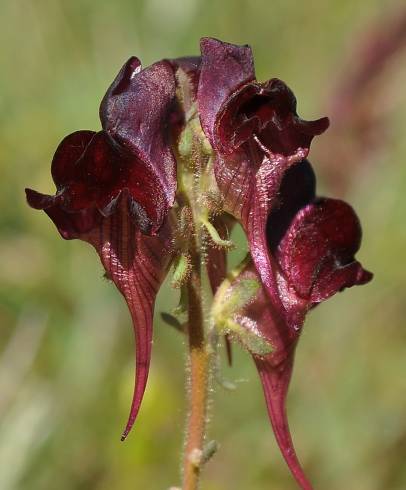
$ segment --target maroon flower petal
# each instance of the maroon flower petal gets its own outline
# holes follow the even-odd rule
[[[217,152],[214,155],[214,168],[216,181],[222,196],[225,211],[229,213],[235,218],[247,223],[250,209],[250,201],[255,183],[255,176],[256,168],[253,167],[252,162],[258,161],[259,158],[257,146],[250,144],[249,147],[252,158],[247,158],[247,153],[240,149],[236,151],[231,155],[225,156]]]
[[[120,148],[134,156],[138,163],[128,167],[128,177],[141,192],[133,199],[148,215],[147,206],[156,210],[156,221],[152,223],[154,233],[160,227],[169,208],[173,205],[176,189],[176,162],[170,147],[170,130],[168,126],[171,112],[175,106],[175,94],[176,86],[173,68],[169,62],[163,61],[156,63],[141,71],[138,60],[132,57],[124,66],[104,97],[100,107],[100,116],[103,128]],[[142,188],[147,181],[150,185],[145,191],[145,195],[141,198]],[[129,191],[134,193],[134,185]]]
[[[52,171],[58,191],[57,199],[59,204],[68,212],[78,212],[95,208],[103,215],[107,216],[113,212],[118,198],[123,190],[128,190],[132,201],[131,212],[134,220],[144,233],[156,233],[163,221],[168,209],[167,196],[158,191],[156,184],[156,176],[152,169],[144,164],[137,156],[128,149],[119,145],[104,131],[96,133],[89,131],[80,131],[70,135],[63,140],[56,151],[52,165]]]
[[[138,60],[132,57],[122,69],[101,103],[101,117],[104,130],[97,133],[90,131],[80,131],[67,136],[58,147],[52,163],[52,173],[57,189],[57,196],[46,196],[30,189],[26,190],[28,203],[37,209],[43,209],[54,222],[62,236],[67,239],[79,238],[92,244],[99,254],[107,273],[124,296],[132,315],[136,339],[136,379],[131,412],[123,437],[127,435],[136,417],[146,385],[151,351],[152,319],[155,297],[166,272],[171,257],[170,244],[170,231],[167,214],[174,201],[176,188],[176,163],[171,151],[167,127],[175,96],[175,82],[172,67],[168,62],[157,63],[142,71]],[[142,233],[152,233],[152,238]]]
[[[247,48],[226,44],[210,39],[202,39],[202,64],[198,95],[198,100],[202,125],[205,132],[215,150],[214,167],[217,184],[224,199],[225,210],[241,221],[248,235],[252,256],[267,290],[275,304],[279,303],[274,270],[266,236],[266,225],[269,214],[277,203],[279,188],[285,173],[292,165],[306,158],[313,137],[328,128],[328,119],[324,118],[311,122],[300,119],[296,112],[296,100],[291,90],[280,80],[272,79],[263,84],[255,82],[251,51]]]
[[[201,40],[202,63],[198,94],[199,111],[203,129],[215,150],[223,154],[230,154],[255,135],[267,149],[275,153],[290,155],[300,148],[309,148],[312,138],[326,130],[328,126],[328,119],[324,118],[310,122],[302,120],[296,114],[296,100],[292,91],[281,80],[273,79],[261,84],[255,81],[252,53],[249,47],[232,45],[208,38]]]
[[[372,273],[363,269],[362,265],[357,261],[354,261],[346,265],[338,266],[334,258],[331,258],[323,263],[318,274],[317,279],[312,289],[310,298],[312,305],[314,305],[323,301],[346,288],[356,285],[362,285],[371,281],[373,277]]]
[[[270,189],[264,192],[263,186],[258,188],[261,182],[271,178],[274,182],[281,180],[285,171],[294,163],[307,156],[312,138],[324,130],[328,123],[327,119],[308,123],[300,120],[293,109],[292,101],[287,101],[287,96],[278,89],[274,93],[272,105],[264,106],[271,120],[262,122],[261,109],[253,95],[251,102],[240,102],[244,108],[244,114],[232,114],[227,108],[221,116],[217,133],[222,140],[230,143],[228,150],[220,151],[215,155],[215,176],[220,190],[225,197],[225,204],[226,210],[244,222],[248,216],[251,196],[261,201],[260,206],[269,208],[268,202],[276,197],[277,187],[272,186],[273,196]],[[253,106],[248,110],[249,103]],[[245,86],[245,93],[249,89]],[[237,94],[234,99],[239,99]],[[266,173],[270,174],[268,179]]]
[[[324,118],[314,121],[305,121],[299,118],[296,112],[296,99],[293,93],[283,81],[275,78],[263,84],[253,82],[245,85],[231,95],[223,106],[221,111],[217,114],[216,133],[219,140],[217,147],[222,152],[227,154],[232,152],[255,135],[261,141],[262,145],[274,153],[278,153],[289,156],[299,148],[309,148],[313,137],[325,131],[328,126],[328,119]]]
[[[292,372],[295,349],[300,335],[300,330],[296,330],[287,325],[282,314],[273,307],[264,288],[261,288],[254,300],[243,308],[238,316],[249,319],[244,324],[252,325],[259,334],[271,344],[273,351],[263,357],[252,352],[262,383],[269,416],[277,442],[283,456],[296,480],[303,490],[311,490],[312,486],[307,479],[299,462],[293,445],[286,413],[286,399]],[[249,280],[261,281],[255,268],[251,263],[234,281],[232,286],[240,281]]]
[[[270,251],[267,236],[267,226],[268,218],[272,210],[277,208],[279,204],[278,198],[278,194],[287,171],[295,165],[301,165],[301,161],[306,157],[307,151],[299,149],[296,155],[288,157],[281,155],[274,155],[270,154],[264,161],[256,175],[255,187],[252,194],[249,218],[243,225],[247,232],[250,250],[253,261],[261,278],[261,281],[274,305],[278,309],[283,310],[283,304],[280,297],[276,274],[278,270],[278,265]]]
[[[79,238],[81,234],[88,232],[99,224],[102,218],[99,212],[94,208],[84,209],[77,212],[68,212],[62,208],[61,204],[62,200],[60,195],[54,196],[45,195],[31,189],[26,189],[26,195],[28,204],[35,209],[44,210],[54,223],[62,237],[67,240]]]
[[[359,221],[353,209],[343,201],[332,199],[321,199],[304,207],[293,219],[277,250],[277,257],[289,284],[293,286],[300,297],[308,299],[312,302],[319,302],[325,299],[347,287],[367,282],[372,278],[371,274],[363,270],[360,264],[353,259],[359,248],[361,239],[361,229]]]
[[[129,212],[127,199],[123,196],[118,203],[117,211],[108,218],[103,220],[100,227],[91,231],[84,239],[88,241],[95,247],[108,274],[124,297],[130,310],[133,322],[136,344],[136,374],[133,398],[129,418],[122,436],[122,441],[126,438],[132,427],[138,413],[145,389],[148,376],[151,354],[154,304],[158,290],[164,279],[168,268],[171,256],[170,239],[171,235],[169,224],[165,222],[158,235],[153,237],[144,236],[135,226]]]
[[[38,210],[42,210],[47,209],[51,207],[55,204],[56,196],[45,195],[34,190],[30,189],[25,189],[28,204],[31,207]]]
[[[65,211],[85,214],[87,223],[87,215],[94,213],[90,209],[98,209],[103,216],[111,214],[122,191],[129,191],[131,215],[138,226],[144,233],[156,234],[164,221],[169,208],[173,205],[176,188],[176,163],[170,147],[169,135],[167,126],[175,98],[175,82],[172,66],[167,62],[160,62],[142,71],[138,58],[131,58],[123,67],[108,91],[101,105],[101,118],[105,130],[95,133],[91,131],[79,131],[70,135],[63,140],[56,151],[52,164],[52,173],[58,192],[55,202]],[[48,207],[50,212],[61,224],[64,219],[63,215],[58,218],[58,211],[50,208],[50,202],[37,205],[41,208]],[[61,229],[63,236],[68,237],[75,232],[64,225]],[[31,195],[30,199],[34,205],[35,198]],[[80,232],[85,229],[80,225]]]
[[[61,206],[59,197],[45,196],[27,188],[27,199],[29,204],[38,209],[43,208],[53,221],[64,239],[78,238],[93,245],[99,255],[108,277],[113,281],[125,299],[132,317],[136,342],[136,373],[133,399],[129,418],[121,439],[126,438],[136,418],[144,393],[148,375],[151,353],[153,310],[157,292],[165,277],[171,258],[171,229],[167,219],[157,235],[152,237],[144,235],[131,218],[131,204],[132,200],[127,191],[122,193],[118,199],[114,212],[105,218],[94,208],[86,209],[76,212],[68,212]]]
[[[51,169],[53,179],[58,190],[61,190],[67,184],[68,184],[75,179],[75,164],[83,154],[86,148],[96,133],[94,131],[84,130],[77,131],[65,137],[59,145],[53,157]]]
[[[290,432],[286,410],[286,399],[293,367],[294,354],[292,353],[274,369],[268,360],[254,356],[255,361],[263,387],[266,402],[269,416],[278,445],[285,460],[292,474],[300,486],[304,490],[312,490],[313,488],[306,476],[297,457]]]
[[[251,351],[263,385],[268,412],[279,447],[293,475],[303,490],[311,490],[312,486],[306,477],[296,456],[289,428],[286,411],[286,398],[292,371],[295,350],[307,312],[313,306],[345,288],[368,282],[372,277],[354,258],[354,254],[358,251],[361,239],[361,230],[358,219],[350,206],[342,201],[327,199],[314,200],[315,179],[310,164],[304,160],[288,169],[278,185],[280,191],[277,198],[267,204],[265,199],[252,214],[248,223],[252,262],[233,281],[231,287],[244,280],[255,280],[262,286],[254,299],[242,308],[235,319],[241,326],[262,337],[273,347],[272,352],[263,356]],[[279,178],[276,169],[272,178],[272,172],[265,172],[263,186],[257,186],[258,189],[271,190],[270,196],[274,196],[272,188]],[[262,239],[262,220],[267,210],[271,209],[268,219],[268,241]],[[254,234],[257,226],[260,233]]]
[[[201,71],[198,92],[198,101],[200,118],[202,127],[212,146],[217,150],[222,143],[219,139],[217,133],[217,124],[219,115],[223,109],[224,105],[237,89],[255,78],[252,53],[250,46],[239,46],[227,43],[211,38],[202,38],[200,43],[202,58]]]
[[[277,280],[277,274],[280,268],[278,262],[275,258],[273,253],[297,212],[309,202],[313,200],[315,195],[315,176],[310,163],[306,160],[291,164],[285,157],[279,155],[279,159],[268,163],[257,174],[257,192],[253,195],[252,212],[246,223],[248,231],[248,239],[252,258],[266,290],[275,307],[283,312],[286,306],[281,299],[280,290]],[[290,318],[292,329],[299,328],[302,318],[295,315]],[[268,168],[273,164],[274,170]]]

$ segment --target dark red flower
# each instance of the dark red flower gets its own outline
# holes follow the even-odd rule
[[[312,138],[321,133],[328,127],[328,118],[323,118],[313,122],[307,122],[299,118],[296,112],[296,100],[292,92],[282,81],[275,78],[261,84],[255,80],[252,53],[248,46],[236,46],[213,39],[205,38],[201,41],[202,59],[198,93],[198,102],[202,126],[214,150],[216,180],[225,203],[225,210],[240,220],[247,234],[252,257],[269,295],[275,303],[280,302],[276,293],[275,278],[272,271],[272,259],[267,252],[266,229],[267,216],[276,204],[278,192],[285,172],[293,165],[307,156]]]
[[[302,121],[296,113],[296,100],[292,92],[282,81],[274,78],[264,83],[256,82],[251,49],[247,46],[237,46],[210,39],[203,39],[201,43],[202,57],[198,90],[198,103],[202,127],[213,148],[215,177],[225,204],[225,210],[240,221],[247,234],[252,262],[234,281],[232,288],[242,281],[254,279],[262,286],[255,300],[245,305],[241,313],[249,321],[242,321],[243,327],[252,328],[274,347],[272,353],[264,356],[252,352],[262,380],[269,413],[279,446],[293,474],[304,490],[311,488],[297,459],[291,439],[286,416],[285,401],[292,370],[294,352],[307,311],[318,303],[347,287],[368,282],[372,276],[353,258],[360,245],[361,229],[357,218],[351,207],[341,201],[315,198],[315,178],[310,163],[306,160],[313,137],[323,132],[328,126],[328,118],[323,118],[313,122]]]
[[[339,200],[314,197],[315,178],[310,165],[306,160],[292,167],[286,172],[280,188],[278,203],[268,217],[267,230],[268,253],[272,260],[277,287],[278,304],[270,300],[265,287],[261,288],[255,300],[246,305],[240,313],[250,321],[241,322],[245,325],[255,325],[256,331],[274,347],[272,353],[262,356],[253,353],[263,386],[269,414],[278,444],[293,474],[303,489],[308,490],[312,488],[299,464],[291,438],[286,413],[286,399],[293,366],[294,354],[307,311],[319,303],[345,288],[366,283],[371,280],[372,274],[364,270],[354,257],[359,248],[361,240],[361,229],[357,216],[349,205]],[[261,283],[261,278],[254,264],[250,263],[230,287],[235,287],[239,282],[253,279]]]
[[[57,189],[56,196],[49,196],[27,189],[27,198],[30,205],[47,213],[65,239],[79,238],[92,244],[99,255],[109,277],[116,285],[125,298],[132,315],[136,340],[136,377],[134,395],[129,419],[122,438],[127,435],[137,415],[146,385],[151,353],[153,308],[157,292],[166,274],[171,254],[171,230],[168,213],[174,202],[176,189],[176,162],[171,150],[168,122],[175,107],[175,80],[172,66],[165,60],[142,70],[138,58],[130,58],[121,70],[102,101],[100,114],[103,130],[97,133],[90,131],[79,131],[66,137],[56,151],[52,164],[52,175]]]
[[[203,38],[201,42],[202,61],[198,92],[199,112],[202,126],[215,152],[216,158],[215,170],[217,182],[226,201],[226,210],[235,216],[246,221],[250,206],[249,197],[255,189],[255,175],[263,164],[273,160],[276,155],[284,156],[287,165],[288,159],[300,150],[302,158],[306,157],[312,138],[321,133],[328,127],[328,119],[324,118],[311,122],[302,121],[296,114],[296,100],[291,90],[280,80],[275,78],[263,83],[256,82],[251,48],[247,46],[237,46],[209,38]],[[276,172],[284,174],[278,168]]]
[[[315,175],[307,158],[312,139],[328,127],[327,117],[309,123],[298,117],[294,95],[284,82],[275,78],[260,84],[255,78],[251,49],[204,37],[201,42],[201,57],[188,57],[162,61],[142,70],[138,58],[130,58],[106,93],[100,108],[102,131],[79,131],[66,137],[56,151],[52,164],[52,174],[57,190],[54,197],[26,189],[29,205],[47,212],[65,239],[79,238],[94,246],[107,272],[127,301],[133,320],[136,339],[136,380],[130,416],[123,434],[123,440],[133,425],[145,390],[151,354],[153,308],[157,292],[164,278],[173,255],[178,254],[174,276],[185,293],[191,273],[199,276],[204,263],[215,298],[211,313],[214,324],[219,319],[219,330],[226,334],[240,333],[240,339],[253,356],[262,381],[270,417],[279,446],[294,476],[304,490],[312,489],[297,459],[288,427],[285,402],[293,366],[295,348],[308,310],[343,289],[368,282],[372,276],[353,258],[360,246],[361,232],[359,221],[351,207],[342,201],[315,197]],[[226,279],[226,251],[230,246],[227,233],[235,221],[239,221],[247,234],[251,258]],[[205,341],[214,343],[218,335],[213,331]],[[231,290],[227,301],[227,287]]]

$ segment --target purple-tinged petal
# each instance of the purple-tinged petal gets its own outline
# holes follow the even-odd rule
[[[332,199],[320,199],[306,206],[296,214],[277,249],[277,257],[289,284],[294,287],[299,296],[316,303],[325,299],[347,287],[367,282],[373,277],[370,273],[363,270],[360,264],[353,258],[359,248],[361,240],[361,229],[359,221],[353,209],[343,201]]]
[[[311,490],[312,486],[307,479],[299,462],[293,444],[286,413],[286,399],[292,372],[295,349],[300,335],[300,330],[296,330],[287,325],[282,313],[273,307],[264,288],[260,288],[255,298],[239,312],[239,317],[247,320],[240,325],[251,325],[252,329],[269,342],[273,349],[271,353],[261,357],[255,353],[251,353],[256,364],[262,383],[269,416],[279,448],[293,475],[303,490]],[[238,282],[248,280],[261,281],[254,266],[250,264],[233,282],[231,287],[236,286]]]
[[[122,67],[114,80],[110,86],[101,104],[100,113],[102,113],[102,107],[106,102],[106,97],[111,97],[119,95],[126,92],[129,88],[132,79],[138,74],[142,71],[142,65],[140,60],[136,57],[132,55]]]
[[[100,222],[102,217],[98,211],[94,208],[84,209],[77,212],[69,212],[62,208],[61,204],[62,200],[60,195],[54,196],[45,195],[31,189],[26,189],[26,195],[28,204],[35,209],[44,210],[54,223],[62,237],[67,240],[79,238],[81,234],[86,233],[97,226]]]
[[[274,153],[282,154],[286,156],[291,155],[299,148],[309,149],[312,140],[314,136],[322,134],[329,127],[329,122],[328,118],[324,117],[314,121],[307,121],[303,120],[297,115],[296,108],[297,104],[295,96],[289,87],[281,80],[274,78],[264,84],[260,84],[258,95],[251,100],[245,107],[241,107],[240,111],[248,117],[255,117],[259,119],[260,123],[260,131],[257,135],[263,145]]]
[[[296,454],[290,432],[286,410],[286,398],[293,367],[294,353],[291,353],[288,357],[275,368],[265,359],[254,355],[254,358],[262,383],[269,416],[278,445],[287,464],[297,482],[303,490],[310,490],[314,489],[304,473]]]
[[[80,130],[82,131],[77,131],[65,137],[59,145],[54,155],[52,162],[51,171],[53,179],[58,190],[62,188],[67,184],[74,180],[76,172],[75,165],[96,133],[94,131],[86,130]]]
[[[216,124],[216,136],[219,141],[216,148],[224,154],[230,154],[251,138],[255,136],[261,141],[262,145],[274,153],[289,155],[295,152],[299,148],[309,148],[313,137],[320,134],[328,128],[328,119],[324,118],[314,121],[305,121],[299,118],[296,112],[296,98],[288,86],[281,80],[274,78],[263,84],[252,82],[242,87],[231,95],[217,115]]]
[[[278,79],[272,79],[262,84],[257,82],[254,77],[252,54],[249,48],[231,45],[210,39],[202,39],[202,63],[198,94],[198,101],[202,126],[214,149],[214,168],[217,183],[225,202],[225,210],[244,223],[252,220],[252,215],[260,208],[267,213],[278,191],[278,185],[272,185],[270,189],[264,190],[265,181],[270,179],[276,184],[281,181],[283,174],[291,165],[307,156],[313,137],[325,131],[329,123],[327,117],[308,122],[299,118],[296,111],[296,100],[294,94],[285,83]]]
[[[310,298],[312,305],[314,305],[323,301],[346,288],[356,285],[362,285],[371,281],[373,277],[372,273],[364,269],[358,261],[354,261],[346,265],[338,267],[335,259],[331,258],[327,261],[325,261],[318,274],[317,279],[312,289]]]
[[[250,250],[253,261],[261,278],[261,281],[274,305],[278,309],[283,310],[283,305],[280,297],[276,274],[278,270],[278,265],[270,251],[267,236],[267,226],[268,218],[272,210],[277,208],[278,204],[278,194],[287,171],[292,167],[296,165],[303,165],[303,161],[307,154],[307,150],[299,149],[296,154],[289,157],[269,154],[267,158],[264,157],[264,161],[256,175],[255,188],[252,194],[251,204],[249,218],[243,225],[247,231]]]
[[[250,46],[239,46],[227,43],[211,38],[202,38],[200,46],[201,46],[202,61],[198,92],[198,101],[200,118],[202,127],[212,146],[217,150],[222,144],[217,135],[217,128],[218,116],[233,93],[243,85],[254,80],[255,76],[252,53]]]
[[[132,57],[122,69],[101,103],[101,116],[104,130],[97,133],[90,131],[79,131],[65,138],[56,151],[52,165],[52,174],[58,191],[55,196],[45,196],[27,188],[27,200],[33,207],[44,210],[54,222],[62,236],[67,239],[79,238],[92,244],[99,254],[107,273],[124,296],[131,312],[136,338],[137,367],[134,395],[130,416],[122,438],[127,435],[136,417],[145,388],[150,360],[153,307],[157,291],[165,275],[171,254],[169,240],[168,210],[173,205],[176,188],[176,163],[170,148],[169,131],[170,113],[175,102],[175,80],[171,65],[167,62],[157,63],[142,71],[138,60]],[[151,238],[142,233],[151,233]]]
[[[273,254],[285,234],[296,214],[306,205],[314,201],[316,194],[316,178],[313,168],[308,160],[304,160],[289,168],[284,175],[276,199],[275,204],[269,214],[267,220],[267,241]]]
[[[239,149],[232,154],[226,157],[217,152],[214,154],[214,169],[216,181],[220,191],[224,204],[224,210],[229,213],[237,219],[247,223],[250,206],[250,201],[255,183],[255,174],[256,168],[251,164],[260,158],[257,145],[249,144],[247,146],[251,158],[247,158],[247,153]]]
[[[173,68],[168,61],[161,61],[141,70],[137,59],[131,58],[124,66],[104,97],[100,107],[100,116],[103,128],[113,140],[116,145],[134,157],[138,163],[128,168],[129,174],[138,186],[142,187],[145,182],[149,182],[148,199],[152,207],[156,210],[156,222],[152,222],[152,232],[155,233],[163,222],[168,210],[174,203],[176,188],[176,162],[170,146],[170,130],[169,125],[171,114],[175,108],[175,96],[176,86]],[[141,202],[135,196],[134,201],[145,211],[145,201]],[[145,179],[139,182],[141,175],[145,175]]]
[[[280,182],[284,173],[291,165],[307,156],[312,138],[324,130],[328,123],[327,119],[308,123],[299,119],[293,109],[292,103],[285,100],[286,96],[281,94],[277,91],[271,106],[265,106],[269,114],[265,117],[270,117],[270,122],[261,123],[261,109],[254,96],[250,110],[246,102],[243,116],[237,114],[234,118],[226,111],[221,117],[222,125],[219,125],[218,132],[222,139],[230,142],[230,148],[235,147],[231,153],[218,152],[215,156],[215,174],[217,183],[221,192],[224,197],[226,210],[242,221],[247,220],[249,207],[257,208],[258,198],[262,209],[270,209],[269,204],[276,196],[278,189],[277,185],[272,185],[271,189],[264,191],[264,180],[271,180],[275,183]],[[249,121],[257,122],[252,125]]]
[[[243,222],[250,220],[258,203],[252,201],[260,201],[259,206],[269,211],[269,206],[265,201],[272,201],[276,195],[257,187],[264,179],[264,173],[269,172],[273,174],[269,177],[276,182],[282,178],[284,171],[297,161],[307,156],[313,137],[325,131],[329,123],[327,118],[308,122],[299,118],[296,111],[296,100],[292,92],[282,80],[272,79],[262,84],[256,82],[252,65],[252,52],[246,47],[235,46],[204,38],[202,42],[202,63],[198,94],[198,101],[202,126],[214,149],[214,168],[217,183],[225,202],[225,210]],[[277,186],[273,186],[272,190],[277,193]]]
[[[38,192],[32,189],[25,189],[28,205],[34,209],[41,210],[47,209],[51,207],[55,204],[55,196],[46,195]]]
[[[115,284],[125,298],[132,317],[136,342],[136,374],[133,398],[129,418],[122,436],[122,441],[126,438],[132,427],[138,413],[145,389],[148,376],[151,353],[152,339],[153,312],[156,295],[164,279],[169,265],[171,252],[170,245],[170,228],[168,222],[165,222],[158,236],[150,237],[143,235],[135,226],[130,216],[127,199],[123,196],[117,206],[117,211],[108,218],[103,220],[99,229],[93,230],[86,238],[95,248],[99,255],[109,277]]]
[[[66,211],[75,213],[96,208],[102,215],[107,216],[113,212],[117,201],[122,191],[128,190],[131,200],[131,213],[134,220],[143,232],[155,234],[165,218],[168,208],[167,197],[157,185],[156,176],[152,168],[144,164],[129,148],[119,145],[104,131],[96,133],[89,131],[80,131],[70,135],[63,140],[57,149],[52,164],[52,172],[58,191],[56,198],[58,202]]]
[[[167,218],[157,235],[151,237],[143,234],[139,228],[135,225],[131,215],[131,198],[128,191],[122,192],[113,213],[104,218],[94,207],[76,212],[68,212],[60,204],[58,197],[45,196],[27,188],[27,199],[29,204],[38,209],[43,208],[54,222],[62,236],[67,239],[78,238],[93,245],[99,255],[108,277],[113,281],[125,299],[132,317],[136,342],[136,373],[133,399],[129,418],[121,440],[126,438],[136,418],[145,391],[151,354],[153,311],[157,292],[165,277],[172,256],[171,241],[171,227]]]

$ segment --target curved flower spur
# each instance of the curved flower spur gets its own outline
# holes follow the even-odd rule
[[[295,96],[282,81],[275,78],[260,84],[255,78],[251,49],[204,37],[201,42],[201,56],[160,61],[142,71],[139,60],[133,57],[125,64],[103,99],[100,110],[102,132],[80,131],[67,136],[57,149],[52,164],[52,175],[57,188],[56,196],[46,196],[27,189],[28,204],[46,212],[66,239],[78,238],[93,244],[108,274],[124,296],[131,312],[136,339],[136,382],[130,416],[123,435],[124,440],[135,421],[146,385],[151,353],[153,307],[157,292],[169,268],[173,262],[173,285],[181,289],[181,300],[176,312],[188,311],[187,322],[167,314],[168,322],[182,328],[189,337],[189,406],[183,469],[183,489],[196,489],[203,465],[212,454],[213,444],[205,445],[207,408],[211,373],[217,362],[218,339],[223,335],[237,341],[252,354],[262,380],[269,414],[280,449],[301,489],[312,489],[296,457],[287,422],[285,403],[292,370],[295,348],[308,310],[342,289],[368,282],[372,276],[353,258],[360,246],[361,228],[354,211],[343,201],[315,197],[315,176],[307,158],[312,138],[328,128],[327,117],[309,123],[297,117]],[[250,253],[242,263],[227,275],[226,256],[232,245],[227,236],[235,222],[240,223],[247,235]],[[214,296],[210,309],[205,283],[210,283]]]

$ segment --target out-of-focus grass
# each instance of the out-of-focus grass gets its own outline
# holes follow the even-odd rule
[[[259,79],[277,76],[285,80],[297,94],[300,114],[309,119],[319,116],[343,58],[369,21],[384,16],[389,7],[378,0],[295,2],[291,1],[193,0],[110,1],[104,0],[2,0],[0,24],[0,158],[2,177],[0,181],[1,229],[0,256],[0,484],[1,490],[164,489],[178,482],[184,415],[184,344],[179,334],[161,323],[157,314],[152,369],[145,400],[133,433],[124,445],[118,440],[127,415],[133,382],[133,347],[129,317],[119,294],[104,280],[97,256],[83,243],[62,241],[46,216],[28,209],[24,201],[24,186],[52,192],[49,164],[55,147],[65,134],[81,128],[98,129],[98,103],[122,63],[134,53],[147,64],[161,58],[197,53],[199,36],[209,35],[237,43],[250,43],[254,49]],[[363,221],[364,241],[359,258],[377,275],[370,285],[344,292],[318,308],[309,317],[299,349],[289,401],[290,418],[298,452],[316,488],[334,490],[400,490],[406,488],[406,332],[404,327],[406,274],[403,262],[406,245],[405,97],[400,97],[391,125],[391,145],[353,185],[350,199]],[[229,379],[245,379],[234,393],[216,391],[211,412],[211,436],[221,442],[221,449],[205,471],[204,490],[292,489],[296,488],[276,448],[268,423],[260,386],[248,356],[236,349],[235,366],[224,373]],[[166,286],[160,293],[156,312],[173,307],[177,295]],[[406,74],[399,69],[395,86],[400,90]]]

